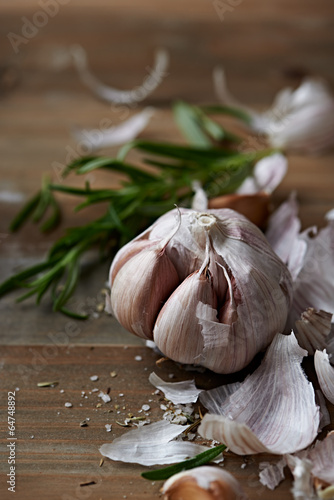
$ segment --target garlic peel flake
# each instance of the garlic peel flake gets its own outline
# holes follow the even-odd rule
[[[327,338],[331,330],[332,313],[328,313],[324,311],[318,311],[312,308],[309,308],[302,313],[300,320],[296,321],[295,325],[296,333],[296,337],[300,346],[308,351],[309,355],[313,355],[316,350],[325,349]]]
[[[269,242],[276,253],[284,262],[288,262],[292,249],[301,227],[301,222],[298,216],[298,206],[295,193],[293,192],[288,199],[288,200],[281,204],[275,212],[271,216],[268,223],[268,227],[266,232],[266,236]]]
[[[259,113],[237,101],[228,90],[224,73],[221,68],[216,68],[213,75],[216,94],[223,104],[236,107],[243,111],[249,116],[250,128],[256,132],[264,134],[272,147],[289,150],[296,150],[306,153],[319,153],[333,147],[334,143],[334,99],[326,83],[314,78],[306,78],[297,89],[284,88],[277,94],[271,107],[265,112]]]
[[[300,365],[303,358],[307,353],[299,346],[293,333],[289,336],[277,334],[269,348],[263,361],[258,369],[246,378],[239,388],[224,401],[220,409],[220,415],[206,414],[199,428],[199,434],[206,439],[213,439],[224,444],[234,452],[241,455],[265,452],[276,454],[293,453],[306,447],[312,443],[317,434],[320,418],[319,409],[315,403],[315,394],[311,383],[306,378]]]
[[[271,490],[274,490],[278,485],[285,478],[284,469],[286,465],[286,460],[283,456],[277,463],[260,463],[259,466],[260,467],[259,480],[263,485],[267,487]]]
[[[255,164],[252,175],[246,178],[236,192],[239,194],[255,194],[261,192],[272,193],[281,182],[287,171],[287,160],[285,156],[280,153],[274,153],[263,158]]]
[[[77,142],[78,142],[83,146],[87,147],[89,151],[94,151],[103,148],[120,145],[133,140],[145,129],[154,113],[154,109],[148,107],[117,125],[108,128],[87,130],[80,128],[73,128],[72,133]]]
[[[110,103],[129,104],[139,102],[143,100],[156,89],[166,75],[166,71],[169,63],[169,56],[167,51],[163,49],[158,49],[155,54],[155,58],[154,65],[149,74],[144,81],[142,85],[131,90],[119,90],[104,84],[97,78],[93,75],[88,66],[86,53],[81,45],[75,45],[70,48],[74,64],[81,80],[96,96]]]
[[[315,368],[320,386],[321,389],[326,398],[334,405],[334,367],[330,363],[329,357],[326,350],[321,351],[317,350],[314,357]]]
[[[99,450],[102,455],[113,460],[131,463],[136,463],[147,466],[169,464],[175,463],[197,455],[209,449],[209,447],[186,441],[173,441],[173,439],[183,433],[190,426],[184,426],[170,423],[164,420],[162,420],[127,432],[120,437],[115,439],[112,443],[102,445]]]
[[[297,456],[287,454],[286,457],[287,463],[294,477],[293,486],[291,491],[295,500],[315,500],[316,496],[314,492],[311,475],[312,466],[312,462],[306,458],[300,458]]]
[[[166,382],[159,377],[158,377],[154,372],[150,374],[149,379],[150,383],[164,393],[166,398],[174,404],[182,404],[193,403],[197,401],[198,397],[202,390],[197,388],[194,380],[190,380],[179,382]]]
[[[300,320],[300,315],[310,306],[317,310],[321,310],[334,314],[334,220],[329,219],[327,226],[315,234],[312,228],[300,234],[295,240],[292,250],[292,254],[295,254],[294,264],[296,267],[292,269],[289,261],[288,266],[291,270],[294,282],[294,289],[293,300],[288,319],[288,327],[293,328],[296,321]],[[296,266],[296,260],[299,261]]]
[[[316,441],[315,445],[308,453],[308,457],[311,461],[313,466],[312,469],[312,473],[313,477],[320,479],[330,485],[334,485],[334,430],[333,432],[328,433],[325,439],[321,441]]]

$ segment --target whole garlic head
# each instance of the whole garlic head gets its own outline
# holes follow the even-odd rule
[[[113,314],[126,329],[143,338],[153,340],[164,354],[177,362],[201,365],[219,373],[232,373],[245,367],[259,351],[267,347],[277,332],[283,331],[290,306],[292,294],[292,281],[288,269],[273,251],[261,231],[245,217],[230,209],[215,209],[202,213],[189,209],[169,211],[157,220],[153,225],[118,252],[110,269],[110,307]]]
[[[202,466],[194,469],[176,474],[167,480],[162,489],[164,496],[164,500],[246,500],[248,499],[237,480],[229,473],[218,467]]]

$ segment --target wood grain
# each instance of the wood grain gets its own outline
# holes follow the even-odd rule
[[[127,347],[111,345],[107,347],[54,345],[50,346],[1,346],[2,368],[0,372],[1,412],[5,415],[7,392],[20,388],[16,393],[17,479],[17,498],[27,500],[46,497],[51,500],[64,500],[84,498],[101,499],[117,499],[127,498],[151,500],[159,497],[160,481],[154,482],[144,480],[139,475],[147,468],[138,465],[115,462],[105,459],[103,466],[99,467],[101,457],[98,450],[103,443],[109,442],[129,430],[119,426],[116,421],[123,422],[129,413],[139,416],[142,405],[148,403],[151,407],[149,418],[153,421],[161,420],[163,412],[160,408],[163,397],[154,393],[155,389],[148,381],[148,376],[153,370],[166,381],[172,372],[174,382],[194,378],[198,387],[208,389],[237,379],[237,375],[227,376],[216,375],[209,371],[202,373],[184,371],[171,361],[156,366],[157,355],[150,348],[131,346]],[[234,474],[241,482],[251,500],[261,499],[290,499],[291,478],[288,472],[286,480],[272,493],[258,482],[259,462],[276,461],[277,457],[265,455],[242,457],[227,452],[225,459],[225,468]],[[109,386],[112,401],[97,409],[96,404],[101,400],[91,390],[95,388],[106,391]],[[7,474],[6,452],[4,445],[1,452],[1,474]],[[7,425],[1,420],[1,444],[6,445]],[[47,381],[58,381],[55,387],[38,388],[37,383]],[[1,498],[6,500],[11,497],[1,485]],[[95,481],[95,485],[80,487],[80,483]],[[80,422],[89,418],[88,427],[80,427]],[[105,427],[107,423],[112,424],[112,431],[107,433]],[[65,408],[64,402],[72,402],[73,408]],[[89,379],[93,375],[98,375],[99,380],[94,382]],[[334,410],[333,405],[328,405],[333,418]],[[114,379],[110,375],[111,370],[118,374]],[[134,360],[137,355],[143,358],[139,361]],[[245,377],[246,370],[238,376]],[[333,424],[325,429],[334,429]],[[81,396],[84,390],[87,398]],[[305,367],[310,373],[310,366]]]

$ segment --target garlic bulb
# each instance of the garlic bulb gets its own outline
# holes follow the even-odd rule
[[[267,347],[276,333],[282,331],[285,325],[291,300],[292,289],[290,273],[287,268],[272,250],[261,231],[246,218],[230,209],[215,209],[202,213],[189,209],[171,210],[162,216],[148,229],[120,250],[113,261],[110,272],[110,303],[113,314],[124,327],[142,338],[154,340],[157,346],[165,355],[178,362],[199,364],[219,373],[232,373],[245,367],[259,351]],[[175,220],[179,213],[179,221]]]
[[[229,473],[218,467],[202,466],[194,469],[176,474],[167,480],[163,487],[162,491],[165,500],[247,500],[247,497],[237,480]]]

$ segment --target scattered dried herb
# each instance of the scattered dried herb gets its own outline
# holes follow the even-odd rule
[[[37,386],[40,387],[52,387],[58,385],[59,382],[57,381],[53,381],[49,382],[49,381],[47,382],[41,382],[37,383]]]

